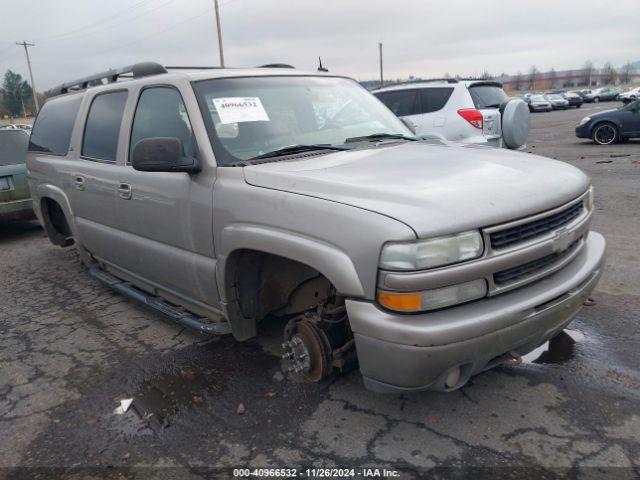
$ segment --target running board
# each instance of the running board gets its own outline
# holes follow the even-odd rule
[[[224,335],[232,333],[228,322],[210,322],[203,318],[198,317],[166,302],[159,297],[149,294],[138,289],[130,283],[121,280],[107,272],[98,268],[94,267],[89,269],[89,273],[95,278],[99,280],[114,290],[130,298],[177,322],[186,327],[208,335]]]

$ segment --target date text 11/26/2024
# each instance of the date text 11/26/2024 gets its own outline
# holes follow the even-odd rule
[[[394,469],[380,468],[311,468],[304,469],[287,468],[241,468],[232,470],[234,478],[313,478],[400,478],[400,472]]]

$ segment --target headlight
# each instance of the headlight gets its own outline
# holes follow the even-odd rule
[[[487,286],[486,281],[482,279],[478,279],[470,282],[419,292],[406,293],[400,292],[378,291],[378,302],[383,306],[391,310],[399,312],[410,313],[438,309],[479,299],[485,297],[487,293]]]
[[[591,118],[587,116],[588,117],[581,118],[583,119],[579,122],[579,126],[581,126],[587,123],[591,120]]]
[[[593,186],[591,186],[588,192],[586,199],[586,206],[589,211],[593,210],[594,206],[594,190]]]
[[[475,230],[458,234],[408,242],[387,243],[382,249],[379,266],[383,269],[390,270],[419,270],[452,264],[479,257],[483,251],[483,244],[481,235],[479,231]]]

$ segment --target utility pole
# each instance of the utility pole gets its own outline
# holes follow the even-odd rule
[[[379,49],[379,57],[380,77],[380,86],[383,87],[383,61],[382,48],[383,44],[382,43],[378,43]]]
[[[16,41],[16,44],[24,47],[30,76],[31,84],[32,91],[35,109],[35,113],[37,114],[39,110],[39,106],[37,96],[36,87],[34,81],[31,64],[29,55],[28,51],[28,47],[36,45],[24,41],[21,43]]]
[[[224,62],[224,58],[222,40],[221,26],[219,10],[218,0],[214,0],[215,18],[216,16],[217,33],[219,53],[220,64],[221,68],[225,66]]]

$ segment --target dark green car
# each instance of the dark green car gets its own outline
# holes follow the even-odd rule
[[[0,129],[0,222],[8,220],[34,218],[34,213],[27,182],[25,158],[30,135],[23,130],[11,129]]]

